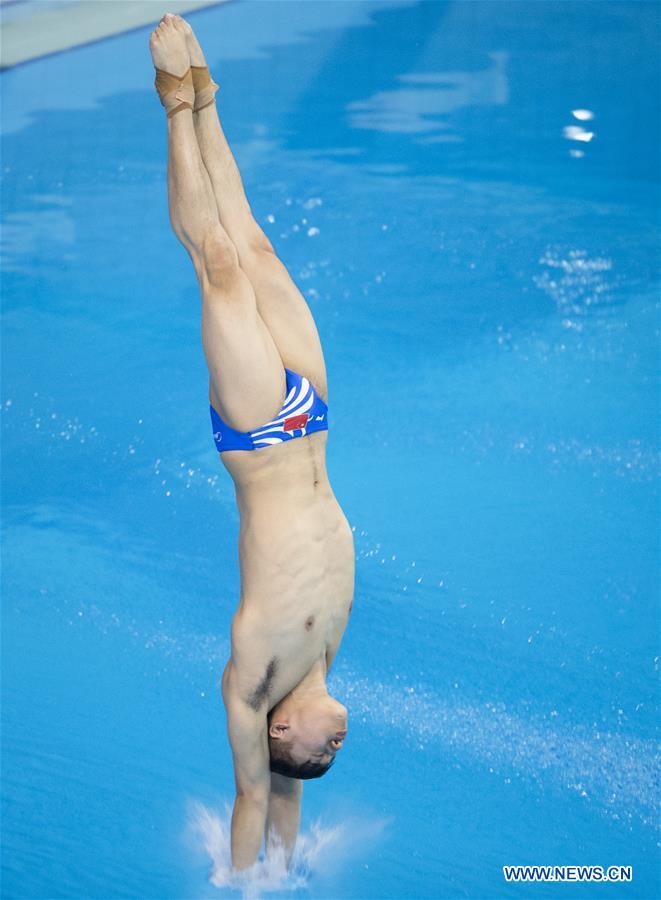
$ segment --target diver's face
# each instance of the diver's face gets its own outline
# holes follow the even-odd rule
[[[347,709],[334,698],[328,696],[309,703],[295,710],[291,715],[288,739],[291,743],[291,754],[296,761],[302,763],[311,760],[325,765],[329,763],[343,744],[347,731]]]

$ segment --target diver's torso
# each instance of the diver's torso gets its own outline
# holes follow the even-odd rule
[[[272,661],[269,698],[273,705],[299,683],[322,653],[334,652],[345,628],[353,596],[354,580],[354,555],[352,531],[330,487],[325,468],[325,431],[259,451],[223,453],[223,461],[234,478],[240,515],[239,553],[241,577],[241,598],[232,626],[232,660],[250,682]]]

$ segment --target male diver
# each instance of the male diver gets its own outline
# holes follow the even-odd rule
[[[300,821],[301,779],[320,777],[331,766],[347,732],[347,709],[328,694],[325,681],[347,623],[354,589],[353,534],[331,489],[325,467],[327,428],[326,373],[320,340],[309,308],[250,211],[236,163],[220,126],[215,101],[216,88],[192,28],[180,16],[166,14],[151,35],[150,48],[156,72],[156,89],[167,113],[169,214],[173,230],[190,255],[201,290],[203,347],[210,375],[209,392],[214,442],[233,479],[240,516],[239,555],[241,586],[239,604],[231,624],[231,656],[221,681],[233,758],[236,790],[231,832],[232,865],[243,870],[256,862],[265,836],[267,852],[274,843],[284,846],[287,862],[291,859]]]

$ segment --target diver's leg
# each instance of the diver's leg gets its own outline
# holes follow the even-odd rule
[[[210,178],[220,220],[237,250],[240,266],[249,278],[255,292],[259,312],[277,346],[284,365],[307,376],[322,396],[326,396],[326,372],[320,340],[312,315],[304,299],[264,233],[253,217],[238,168],[220,123],[215,101],[194,114],[195,129],[202,158]],[[190,25],[178,16],[173,16],[176,26],[186,34],[191,65],[205,66],[205,58]]]
[[[249,280],[239,265],[237,251],[219,220],[216,204],[207,173],[201,158],[190,109],[182,109],[166,120],[168,132],[168,194],[170,218],[173,229],[191,257],[200,285],[202,300],[202,339],[209,371],[211,400],[227,423],[240,430],[249,430],[269,420],[279,409],[285,394],[284,370],[277,348],[258,312],[255,295]],[[155,67],[177,74],[188,67],[188,53],[182,36],[165,17],[151,36],[150,45]]]

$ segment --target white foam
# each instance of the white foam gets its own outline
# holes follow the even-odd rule
[[[369,680],[347,672],[340,674],[336,671],[330,678],[332,692],[345,700],[351,715],[376,728],[400,731],[414,749],[429,755],[435,751],[475,760],[489,771],[506,776],[514,774],[537,783],[542,790],[561,787],[605,808],[613,819],[631,822],[635,819],[646,825],[658,827],[659,786],[658,781],[659,744],[656,740],[603,731],[598,728],[562,721],[552,714],[551,720],[513,710],[496,701],[476,703],[460,697],[445,698],[418,687]]]
[[[367,852],[370,846],[382,833],[388,823],[387,819],[371,820],[343,817],[342,824],[324,824],[319,819],[299,834],[291,865],[287,871],[283,847],[275,842],[253,867],[238,873],[231,868],[231,807],[226,803],[222,812],[193,800],[189,806],[188,835],[193,847],[203,852],[210,862],[209,882],[217,888],[240,890],[245,900],[253,900],[267,893],[298,890],[306,887],[312,877],[327,877],[334,873],[352,857]]]

